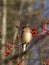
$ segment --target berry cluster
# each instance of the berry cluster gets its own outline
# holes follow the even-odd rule
[[[35,28],[33,30],[32,29],[30,33],[31,33],[33,37],[36,37],[36,35],[38,39],[41,39],[48,35],[49,35],[49,28],[48,30],[47,26],[45,26],[45,24],[43,24],[40,26],[43,31],[41,34],[38,34],[38,30],[39,29]],[[14,40],[13,39],[10,45],[10,43],[3,45],[0,46],[0,48],[1,50],[4,45],[5,47],[6,45],[7,49],[5,52],[5,56],[9,56],[7,55],[11,54],[12,49],[12,45],[14,45],[14,49],[15,48],[19,47],[16,45]],[[49,20],[46,21],[46,25],[48,25],[49,25]],[[21,38],[21,37],[18,33],[17,38]],[[16,28],[19,28],[19,25],[16,25]],[[0,33],[1,35],[1,30]]]

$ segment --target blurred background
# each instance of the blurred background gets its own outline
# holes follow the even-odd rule
[[[37,27],[40,33],[42,32],[42,30],[39,26],[43,23],[48,19],[49,19],[49,0],[0,0],[0,46],[3,45],[3,47],[4,48],[0,49],[0,65],[18,65],[18,63],[22,58],[21,54],[19,58],[13,58],[15,59],[11,58],[16,55],[15,54],[22,52],[22,45],[19,45],[18,48],[15,49],[13,44],[12,46],[11,46],[13,50],[9,56],[7,57],[4,56],[4,55],[6,48],[4,45],[8,43],[12,44],[11,43],[13,39],[15,42],[15,43],[20,44],[21,43],[21,39],[17,39],[17,37],[16,37],[19,32],[21,34],[22,29],[23,25],[27,24],[28,23],[29,24],[31,29],[34,29],[32,28]],[[24,59],[22,64],[20,65],[46,65],[44,64],[45,58],[45,56],[48,57],[45,55],[44,54],[48,53],[44,51],[43,50],[42,56],[43,54],[44,56],[44,60],[40,61],[39,58],[40,60],[40,55],[41,53],[39,47],[43,45],[40,43],[46,43],[44,42],[49,43],[47,39],[49,39],[49,37],[47,38],[48,37],[45,38],[41,40],[34,46],[30,49],[29,50],[27,53],[27,54],[24,55],[25,59]],[[32,44],[34,44],[33,40],[32,42],[29,43],[33,43],[31,44],[29,44],[27,48],[30,46],[31,48]],[[20,28],[18,29],[16,29],[16,24],[20,26]],[[8,59],[8,61],[7,61],[4,59]],[[43,64],[40,63],[44,62],[43,63]],[[49,24],[48,27],[49,29]],[[48,43],[47,46],[48,48]],[[3,61],[5,60],[6,62]]]

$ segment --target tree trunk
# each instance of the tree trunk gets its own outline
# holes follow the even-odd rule
[[[2,45],[4,45],[6,40],[6,28],[7,24],[6,26],[7,18],[7,14],[6,1],[8,0],[3,0],[3,13],[2,26]],[[5,47],[3,47],[1,51],[2,55],[2,60],[6,59],[5,58],[4,54],[5,52]],[[4,65],[4,63],[2,64]]]

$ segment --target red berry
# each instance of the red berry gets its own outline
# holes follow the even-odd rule
[[[41,26],[42,29],[45,27],[43,23]]]
[[[10,50],[6,50],[5,52],[5,56],[7,56],[12,52]]]
[[[49,31],[46,33],[49,34]]]
[[[46,31],[48,30],[46,26],[43,26],[43,30]]]
[[[44,35],[40,34],[42,35],[38,35],[38,39],[40,39],[44,37]]]
[[[10,50],[7,50],[7,54],[10,54]]]
[[[47,31],[48,30],[45,26],[44,29],[44,31]]]
[[[46,62],[47,65],[49,65],[49,59],[47,59]]]
[[[11,47],[11,45],[9,44],[7,44],[7,48],[10,49]]]
[[[37,34],[37,29],[35,28],[31,31],[32,35],[32,36],[36,36]]]
[[[22,65],[22,59],[18,64],[18,65]]]
[[[43,31],[47,31],[47,27],[46,27],[43,25],[41,25],[41,28],[45,30]]]
[[[37,32],[36,31],[32,31],[32,36],[36,36],[37,34]]]
[[[12,40],[12,44],[15,44],[14,40]]]
[[[46,23],[49,24],[49,20],[47,20]]]

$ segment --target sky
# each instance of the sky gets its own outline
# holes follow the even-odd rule
[[[34,6],[32,7],[35,9],[36,9],[40,8],[42,1],[45,1],[44,5],[44,9],[46,9],[48,6],[48,8],[44,13],[47,19],[49,19],[49,0],[37,0],[37,4]]]

